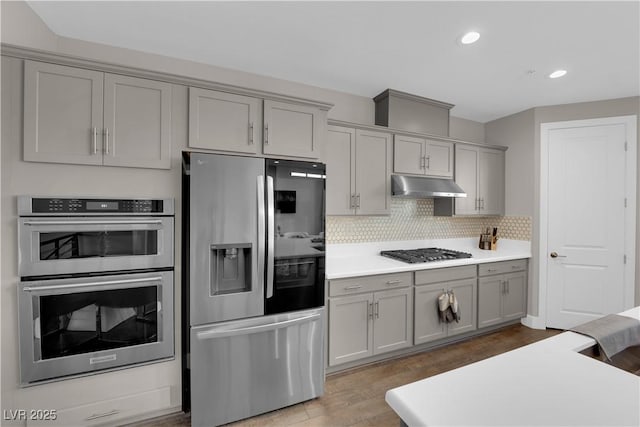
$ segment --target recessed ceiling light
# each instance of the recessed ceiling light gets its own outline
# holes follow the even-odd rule
[[[460,40],[462,44],[470,44],[474,43],[480,38],[480,34],[479,33],[474,31],[470,31],[463,35]]]
[[[562,69],[559,69],[549,74],[549,78],[551,78],[553,79],[561,77],[567,74],[567,71]]]

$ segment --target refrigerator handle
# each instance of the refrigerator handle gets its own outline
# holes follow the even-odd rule
[[[317,313],[301,317],[286,320],[279,322],[271,322],[259,325],[233,329],[224,329],[224,327],[214,327],[206,331],[197,332],[196,336],[198,340],[203,340],[233,336],[239,336],[281,329],[304,323],[309,323],[318,320],[321,315]]]
[[[258,244],[257,253],[258,283],[262,283],[265,276],[265,239],[266,235],[265,231],[266,223],[264,195],[264,176],[260,174],[257,178],[257,195],[258,217],[258,232],[257,240]]]
[[[267,189],[267,254],[266,277],[266,284],[267,288],[266,297],[267,299],[273,297],[274,287],[274,243],[275,237],[274,218],[275,214],[274,197],[274,190],[273,177],[267,175],[266,179]]]

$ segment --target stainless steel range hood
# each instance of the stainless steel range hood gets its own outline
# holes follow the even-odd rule
[[[445,179],[421,177],[397,175],[392,175],[392,196],[396,197],[413,198],[442,198],[467,197],[466,192],[451,179]]]

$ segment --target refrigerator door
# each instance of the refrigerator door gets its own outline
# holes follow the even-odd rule
[[[325,222],[325,164],[319,163],[268,159],[266,163],[267,237],[267,259],[266,264],[267,280],[265,313],[272,314],[324,306],[325,270],[325,242],[324,238]]]
[[[263,159],[198,153],[192,153],[190,164],[189,205],[190,213],[189,222],[190,324],[199,325],[228,320],[258,316],[264,314],[264,273],[266,216],[264,198],[265,167]]]
[[[231,422],[294,404],[320,396],[324,391],[323,336],[323,309],[321,308],[191,328],[191,422],[193,426],[213,426]]]

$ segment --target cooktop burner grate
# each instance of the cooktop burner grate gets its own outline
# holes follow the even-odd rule
[[[381,251],[380,255],[408,263],[418,263],[465,258],[471,258],[472,254],[458,251],[439,248],[418,248],[420,249],[404,250],[399,250]]]

